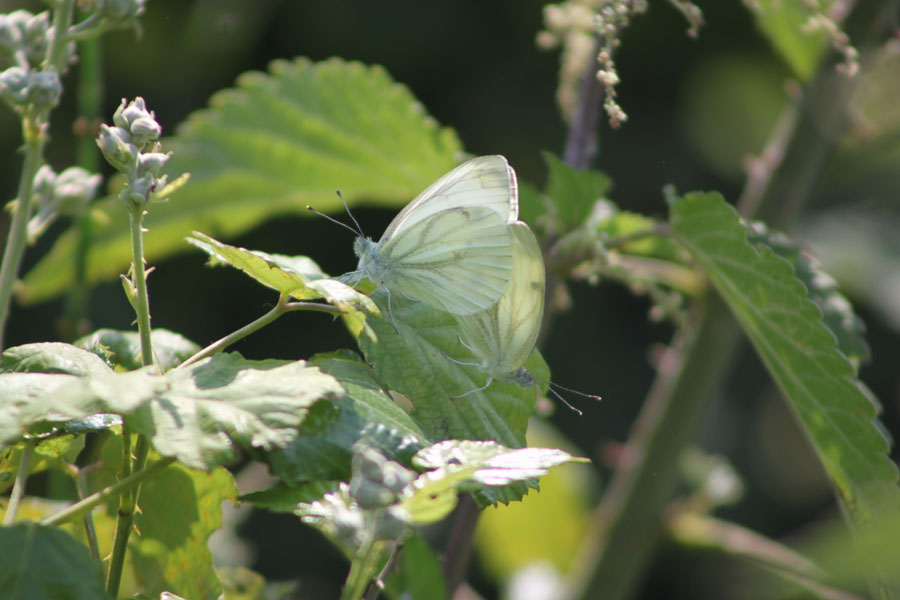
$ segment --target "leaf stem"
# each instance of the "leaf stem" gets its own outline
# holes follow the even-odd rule
[[[24,495],[25,485],[30,467],[30,463],[34,453],[34,446],[35,442],[28,439],[25,443],[19,466],[7,509],[4,516],[3,525],[8,526],[14,523],[22,499]]]
[[[115,483],[92,494],[43,520],[40,525],[49,526],[56,525],[76,519],[82,515],[110,499],[130,489],[152,475],[160,471],[174,462],[175,458],[164,458],[131,475],[127,478],[121,479]]]
[[[453,597],[457,589],[463,581],[472,549],[474,535],[480,513],[474,500],[470,494],[465,494],[460,499],[454,518],[453,526],[448,540],[443,563],[443,573],[446,584],[446,590],[448,597]]]
[[[336,307],[327,304],[310,302],[287,302],[288,296],[282,292],[275,307],[271,310],[245,326],[211,344],[186,360],[175,368],[179,369],[189,366],[207,357],[222,351],[227,347],[261,329],[287,312],[299,310],[305,310],[323,312],[334,315],[339,315],[341,311]]]

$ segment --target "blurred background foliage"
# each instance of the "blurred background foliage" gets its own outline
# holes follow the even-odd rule
[[[123,97],[143,96],[169,134],[216,91],[231,85],[246,70],[265,70],[271,60],[304,56],[316,62],[334,56],[382,66],[411,92],[440,124],[455,129],[469,154],[506,154],[521,179],[541,186],[547,177],[541,150],[561,154],[566,131],[555,102],[559,53],[537,49],[534,38],[542,28],[542,2],[531,0],[372,3],[352,0],[301,2],[287,0],[149,0],[140,35],[119,31],[102,38],[104,115],[110,115]],[[656,2],[625,31],[616,59],[621,79],[618,100],[630,117],[617,131],[603,125],[596,167],[611,177],[610,197],[623,209],[662,217],[668,212],[660,189],[670,183],[680,190],[718,190],[734,202],[743,189],[746,156],[760,153],[788,99],[792,69],[770,46],[741,1],[700,3],[707,23],[696,40],[685,35],[686,21],[666,3]],[[900,186],[900,48],[888,46],[862,58],[867,73],[853,95],[854,123],[830,160],[794,233],[811,246],[851,299],[866,322],[873,359],[860,373],[884,405],[883,422],[896,438],[900,430],[900,251],[898,190]],[[668,343],[673,328],[650,318],[651,304],[615,283],[571,285],[571,309],[556,318],[542,348],[556,382],[603,396],[603,403],[572,398],[585,412],[583,418],[559,409],[550,419],[569,441],[562,446],[594,459],[594,468],[566,467],[552,477],[575,479],[546,485],[580,489],[578,497],[546,502],[538,510],[550,520],[571,518],[568,525],[533,529],[533,542],[560,558],[570,552],[572,526],[586,517],[582,498],[595,499],[652,381],[660,344]],[[753,352],[746,346],[701,435],[705,451],[727,455],[745,481],[743,498],[718,514],[768,536],[791,539],[838,513],[822,470]],[[174,330],[203,345],[233,331],[270,308],[276,296],[231,270],[204,268],[205,256],[185,244],[184,253],[159,263],[149,281],[154,326]],[[213,542],[223,562],[242,560],[271,579],[302,578],[302,597],[333,597],[347,569],[337,551],[291,516],[243,513],[232,522],[243,543]],[[645,598],[739,598],[735,585],[759,575],[754,568],[711,552],[670,542],[660,551],[640,593]],[[353,269],[352,237],[318,218],[280,216],[230,243],[273,253],[310,255],[330,274]],[[298,358],[355,344],[341,326],[317,315],[296,314],[282,319],[232,348],[250,358]],[[62,299],[14,309],[7,333],[8,346],[60,338]],[[487,598],[495,594],[493,578],[516,570],[516,549],[496,543],[503,528],[487,514],[482,535],[485,561],[473,560],[476,585]],[[92,327],[130,328],[133,315],[117,281],[96,286],[89,299]],[[68,126],[76,115],[72,89],[78,66],[69,75],[63,104],[57,112],[47,160],[58,170],[74,162],[76,137]],[[0,113],[0,153],[13,157],[21,138],[13,114]],[[365,231],[377,236],[394,213],[364,208],[355,213]],[[60,223],[25,255],[25,274],[67,224]],[[0,171],[0,196],[14,197],[18,163]],[[43,10],[41,2],[0,0],[0,10]],[[532,443],[560,446],[559,432],[540,431]],[[532,518],[510,515],[508,527],[527,528]],[[0,232],[9,228],[4,212]]]

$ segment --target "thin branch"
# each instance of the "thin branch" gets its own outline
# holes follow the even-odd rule
[[[455,514],[450,536],[446,548],[443,566],[443,573],[446,584],[446,593],[448,597],[453,597],[456,590],[464,580],[466,570],[471,553],[474,533],[480,513],[474,500],[469,494],[465,494],[460,500]]]
[[[4,526],[12,525],[15,521],[16,516],[22,499],[24,495],[25,485],[30,467],[31,459],[34,453],[34,440],[27,440],[25,444],[20,461],[14,484],[3,522]]]
[[[597,126],[603,95],[603,86],[597,76],[600,65],[596,58],[602,46],[602,42],[599,35],[594,34],[594,45],[590,53],[590,58],[582,76],[580,91],[569,129],[564,152],[564,163],[576,169],[588,169],[598,150],[597,135]]]

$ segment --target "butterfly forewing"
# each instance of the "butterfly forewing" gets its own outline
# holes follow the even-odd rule
[[[454,314],[473,314],[495,304],[506,289],[512,272],[513,258],[509,229],[496,212],[483,207],[449,209],[432,215],[405,229],[402,235],[389,238],[380,249],[382,262],[391,266],[384,278],[385,286]]]
[[[492,155],[471,159],[440,178],[420,194],[401,211],[385,231],[382,241],[401,234],[405,230],[436,213],[451,209],[477,207],[487,208],[495,212],[506,222],[515,222],[518,218],[518,194],[516,176],[504,157],[499,155]]]

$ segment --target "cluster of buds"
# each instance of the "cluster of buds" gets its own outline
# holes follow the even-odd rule
[[[51,167],[44,165],[38,171],[34,180],[34,201],[35,213],[28,225],[28,235],[29,243],[33,243],[58,216],[65,215],[72,216],[80,214],[95,196],[101,180],[100,175],[93,174],[79,167],[71,167],[58,174]]]
[[[166,188],[167,176],[159,174],[172,154],[159,152],[160,145],[158,140],[162,130],[152,111],[148,111],[144,101],[140,96],[128,104],[124,98],[113,116],[114,127],[102,123],[97,143],[106,160],[115,168],[126,175],[126,184],[120,193],[120,199],[130,208],[145,206],[150,201],[163,198],[160,193]]]
[[[49,23],[49,13],[45,11],[37,15],[24,10],[19,10],[0,16],[0,65],[5,68],[0,75],[0,97],[17,111],[28,105],[38,110],[55,106],[58,102],[62,92],[62,86],[58,75],[55,70],[45,68],[47,50],[53,30]],[[74,50],[71,45],[67,47],[66,64],[74,57]]]

